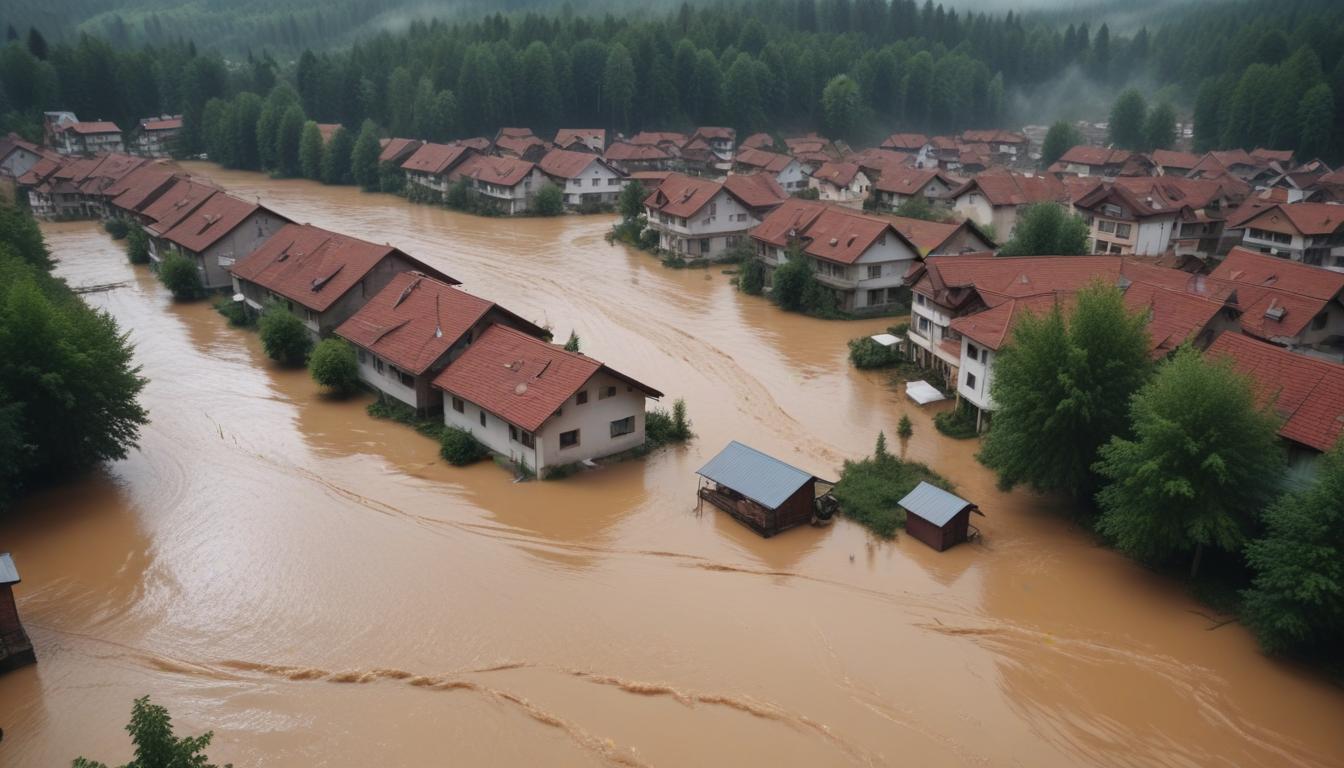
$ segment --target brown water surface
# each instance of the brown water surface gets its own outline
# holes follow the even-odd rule
[[[150,383],[143,396],[152,418],[134,455],[86,479],[31,497],[0,525],[0,550],[12,551],[25,579],[16,592],[41,662],[0,677],[0,766],[61,766],[80,754],[120,763],[131,756],[123,728],[132,698],[148,693],[171,709],[180,732],[215,731],[211,757],[239,765],[669,765],[1316,766],[1344,764],[1344,693],[1263,655],[1239,625],[1220,626],[1174,585],[1101,548],[1068,523],[1057,502],[1019,491],[1004,495],[973,458],[975,444],[947,440],[880,376],[847,367],[844,342],[886,322],[823,322],[786,314],[735,292],[720,270],[667,271],[649,257],[602,241],[609,217],[510,220],[467,217],[382,196],[195,165],[190,168],[296,219],[401,247],[462,280],[466,288],[583,340],[584,351],[687,401],[698,437],[694,444],[558,482],[517,484],[492,464],[454,470],[438,459],[434,444],[404,427],[367,418],[363,401],[326,400],[305,375],[266,363],[254,333],[232,329],[205,304],[178,305],[91,222],[43,226],[63,276],[75,286],[116,284],[85,297],[129,329]],[[847,521],[763,540],[712,509],[696,510],[694,469],[731,439],[740,439],[826,477],[869,450],[878,429],[891,434],[902,413],[913,418],[916,434],[901,450],[948,476],[986,511],[983,542],[938,554],[904,537],[881,543]]]

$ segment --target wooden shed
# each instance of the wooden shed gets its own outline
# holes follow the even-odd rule
[[[0,553],[0,673],[36,662],[36,658],[30,641],[20,622],[13,594],[12,586],[20,582],[20,578],[9,553]]]
[[[734,440],[697,472],[708,484],[702,483],[698,492],[699,499],[708,501],[766,538],[795,526],[811,523],[818,511],[817,483],[828,487],[835,485]],[[830,516],[828,506],[821,516]]]
[[[970,513],[984,515],[976,505],[927,482],[921,482],[913,490],[897,503],[906,511],[906,532],[938,551],[943,551],[979,533],[970,523]]]

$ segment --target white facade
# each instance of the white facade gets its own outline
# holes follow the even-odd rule
[[[921,195],[931,203],[946,199],[953,189],[939,177],[933,177],[916,194]],[[877,201],[888,208],[895,209],[915,195],[906,195],[874,189],[874,194]]]
[[[1149,216],[1138,219],[1126,218],[1126,212],[1113,204],[1108,203],[1096,210],[1078,209],[1089,225],[1089,252],[1097,254],[1116,254],[1159,255],[1165,252],[1171,244],[1176,227],[1177,213]]]
[[[1292,234],[1260,229],[1248,224],[1243,231],[1242,246],[1258,252],[1326,268],[1335,271],[1344,271],[1344,232],[1325,236],[1308,237],[1296,232]]]
[[[40,159],[39,155],[21,146],[16,146],[11,153],[0,162],[0,176],[5,176],[15,179],[27,172]]]
[[[138,154],[148,157],[169,157],[172,144],[179,132],[179,129],[161,129],[157,130],[143,130],[136,140],[136,146]]]
[[[809,178],[809,187],[818,190],[820,200],[843,203],[861,203],[868,193],[872,183],[863,171],[858,171],[848,185],[841,186],[813,177]]]
[[[564,200],[567,207],[576,208],[584,205],[613,204],[617,201],[625,179],[595,156],[579,174],[571,178],[552,177],[552,181],[561,186],[564,193]]]
[[[64,154],[92,154],[104,152],[125,152],[121,132],[115,132],[88,134],[81,134],[69,128],[60,133],[60,151]]]
[[[982,229],[991,228],[997,241],[1004,242],[1010,236],[1017,222],[1019,206],[1008,205],[998,206],[992,205],[986,197],[978,188],[973,188],[952,199],[954,211],[963,218],[971,220]]]
[[[807,188],[810,181],[809,169],[795,159],[791,158],[789,164],[774,176],[782,188],[791,193]]]
[[[600,458],[635,448],[645,443],[645,393],[621,380],[599,371],[533,434],[524,431],[473,403],[443,392],[444,424],[467,431],[493,451],[517,463],[524,463],[539,474],[547,468]]]
[[[503,214],[516,214],[528,211],[531,207],[536,194],[546,181],[546,176],[535,166],[526,176],[513,186],[506,186],[465,176],[469,188],[474,189],[483,197],[496,203]]]
[[[913,293],[911,324],[906,336],[913,345],[924,352],[921,356],[924,363],[948,373],[957,369],[961,363],[961,353],[949,350],[943,341],[955,338],[950,329],[952,317],[945,308],[936,304],[925,295],[917,291]]]
[[[963,336],[961,342],[962,347],[957,384],[957,391],[961,398],[968,401],[982,411],[993,411],[994,405],[990,392],[995,352]]]
[[[750,210],[729,193],[722,189],[691,217],[677,217],[665,214],[652,207],[646,207],[648,227],[659,233],[659,248],[688,259],[711,259],[719,257],[746,236],[748,231],[760,223]]]
[[[818,281],[835,291],[839,309],[846,311],[880,310],[885,307],[900,302],[904,291],[904,277],[917,255],[889,232],[871,246],[852,264],[847,265],[809,256],[811,267]],[[787,252],[782,248],[761,246],[756,255],[772,270],[787,261]]]

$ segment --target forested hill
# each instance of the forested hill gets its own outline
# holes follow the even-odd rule
[[[678,7],[661,14],[591,16],[577,13],[497,15],[456,23],[413,24],[405,33],[383,33],[345,49],[304,53],[298,60],[266,57],[227,62],[197,45],[172,44],[124,50],[90,37],[68,45],[15,39],[0,58],[6,124],[30,127],[40,109],[71,108],[85,118],[113,119],[125,125],[156,111],[186,114],[188,150],[204,146],[198,130],[207,100],[251,92],[264,97],[278,81],[293,84],[307,118],[355,127],[368,117],[391,134],[437,139],[492,133],[503,124],[537,128],[592,125],[624,130],[727,123],[740,131],[820,129],[834,137],[861,141],[897,129],[938,132],[1049,120],[1053,105],[1075,103],[1136,82],[1155,100],[1195,109],[1199,145],[1298,147],[1308,120],[1315,144],[1337,142],[1344,97],[1344,4],[1333,0],[1268,0],[1190,5],[1159,26],[1114,33],[1106,26],[1048,24],[1035,16],[967,14],[912,0],[750,0]]]

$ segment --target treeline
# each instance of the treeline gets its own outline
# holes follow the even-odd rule
[[[1023,317],[996,361],[991,391],[997,407],[979,457],[1007,488],[1021,483],[1034,489],[1072,494],[1089,525],[1121,552],[1156,567],[1185,570],[1198,594],[1226,610],[1236,612],[1269,651],[1310,657],[1344,673],[1344,442],[1319,460],[1309,483],[1289,485],[1284,445],[1277,435],[1279,419],[1270,406],[1258,404],[1252,383],[1227,362],[1208,358],[1186,345],[1160,363],[1152,363],[1146,315],[1129,313],[1119,288],[1098,283],[1080,292],[1072,308]]]
[[[280,74],[295,86],[306,115],[320,122],[357,126],[369,118],[391,134],[437,139],[492,133],[501,125],[525,125],[541,130],[562,126],[599,126],[621,130],[727,123],[741,131],[822,129],[839,138],[868,139],[894,129],[944,131],[1000,125],[1008,92],[1050,82],[1065,70],[1079,68],[1102,87],[1145,77],[1189,101],[1210,78],[1222,82],[1283,65],[1302,48],[1312,54],[1338,102],[1342,79],[1340,40],[1344,38],[1344,9],[1326,0],[1256,0],[1236,5],[1192,6],[1174,22],[1125,37],[1083,24],[1058,28],[1017,15],[989,16],[905,0],[754,0],[681,8],[664,16],[496,15],[465,23],[415,23],[404,34],[382,34],[339,52],[306,52]],[[157,111],[184,112],[197,127],[205,101],[247,90],[266,95],[278,69],[265,55],[229,66],[180,42],[121,51],[93,38],[51,47],[44,57],[21,37],[8,47],[1,65],[7,112],[26,115],[59,105],[86,115],[128,121]],[[1252,145],[1263,137],[1259,131],[1227,133],[1220,128],[1217,136]],[[199,128],[188,128],[184,150],[200,151]]]
[[[51,274],[52,260],[35,220],[15,207],[0,201],[0,361],[0,473],[0,511],[6,508],[23,490],[71,477],[103,461],[122,458],[135,444],[148,415],[136,399],[145,382],[132,360],[132,346],[109,314],[88,307],[65,283]]]

